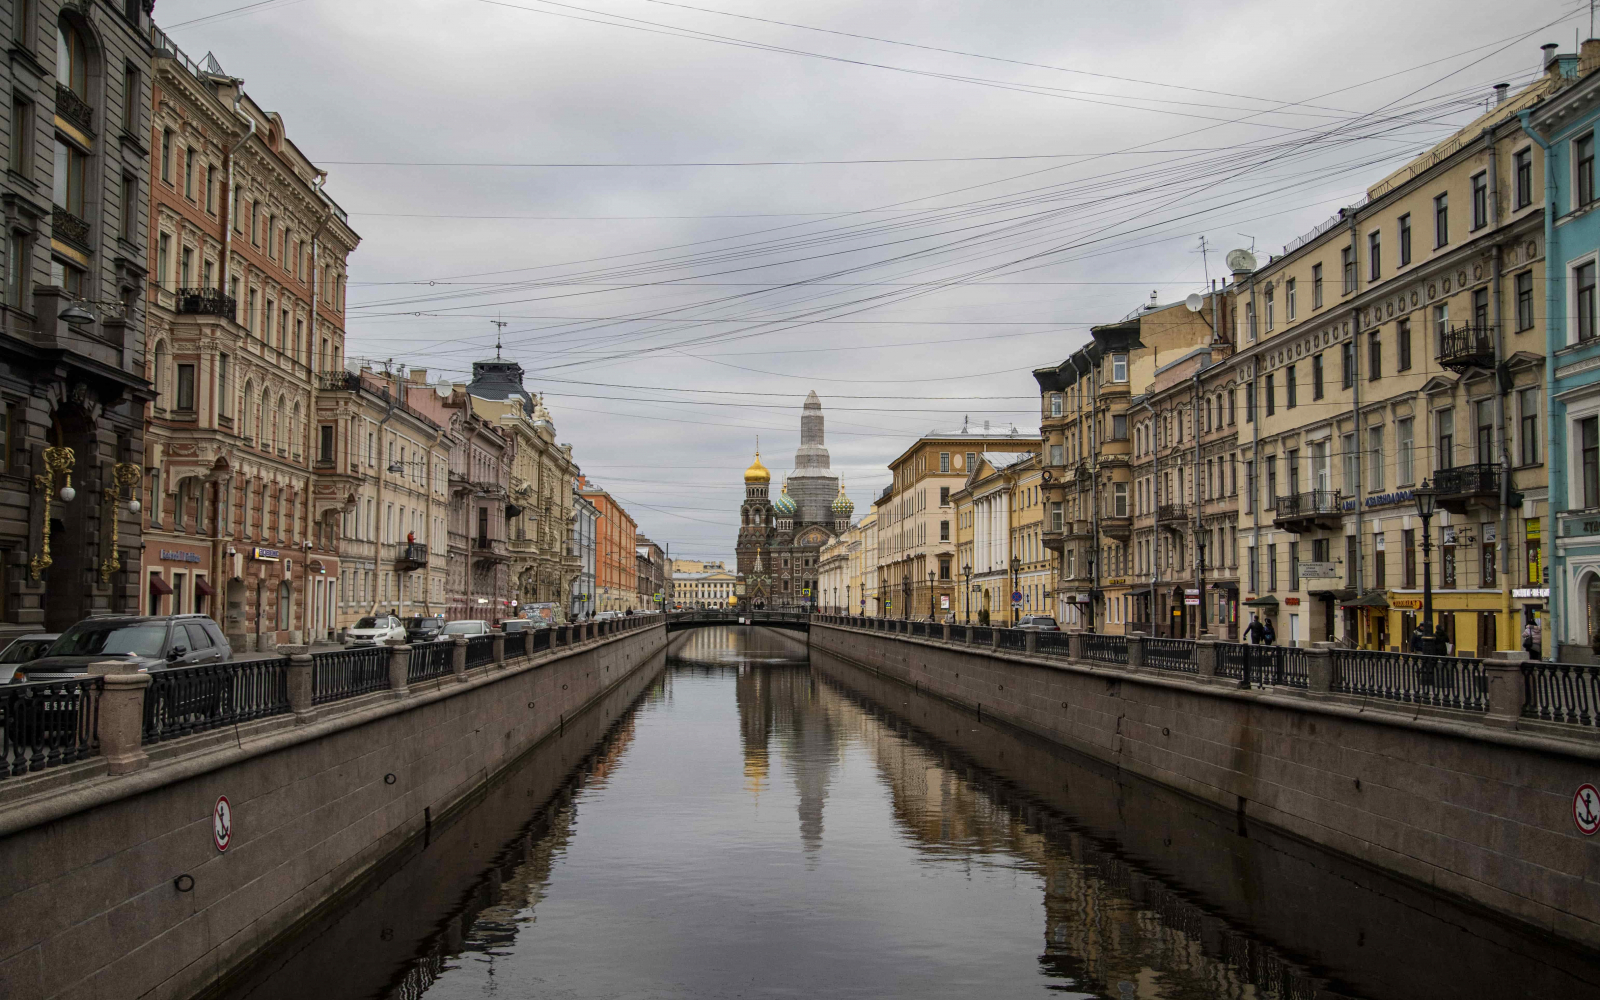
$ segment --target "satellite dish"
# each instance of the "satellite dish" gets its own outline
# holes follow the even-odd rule
[[[442,379],[434,385],[434,390],[439,397],[446,400],[451,395],[453,388],[451,383],[447,379]]]
[[[1185,306],[1191,312],[1199,312],[1203,304],[1203,299],[1201,295],[1197,293],[1190,293],[1185,300]]]
[[[1256,267],[1257,262],[1255,256],[1249,251],[1245,249],[1236,249],[1229,252],[1226,256],[1226,262],[1231,271],[1237,272],[1248,271],[1253,271]]]

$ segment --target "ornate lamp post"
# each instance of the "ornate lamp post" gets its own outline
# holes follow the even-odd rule
[[[966,582],[965,613],[965,624],[970,626],[971,622],[970,606],[971,594],[971,587],[970,583],[972,572],[972,568],[970,564],[963,564],[963,572]]]
[[[1018,578],[1021,565],[1021,559],[1014,555],[1010,561],[1011,579],[1011,594],[1015,595],[1018,591]],[[1018,622],[1018,616],[1017,601],[1011,600],[1012,608],[1012,622],[1013,628]]]
[[[887,579],[886,575],[882,575],[880,579],[880,587],[878,595],[880,615],[879,618],[885,618],[887,610],[886,602],[887,586]]]
[[[1197,590],[1199,599],[1196,638],[1203,638],[1207,624],[1207,614],[1206,603],[1204,599],[1205,591],[1204,577],[1205,563],[1205,542],[1202,535],[1196,534],[1196,560]]]
[[[1431,588],[1431,548],[1430,521],[1436,510],[1437,490],[1425,479],[1422,484],[1413,491],[1417,512],[1424,524],[1422,545],[1423,551],[1424,593],[1423,622],[1419,628],[1420,642],[1413,640],[1413,651],[1433,655],[1439,655],[1439,638],[1434,630]]]
[[[910,579],[908,569],[903,574],[902,587],[903,597],[902,616],[904,620],[909,620],[909,604],[911,589]]]
[[[929,593],[930,603],[930,622],[936,618],[934,603],[935,598],[934,591],[935,571],[930,570],[928,574],[930,594]]]

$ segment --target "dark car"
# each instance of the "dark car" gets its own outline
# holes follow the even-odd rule
[[[36,680],[82,675],[92,663],[110,660],[126,660],[135,663],[140,671],[145,671],[231,661],[231,646],[216,623],[206,615],[183,614],[167,616],[110,616],[87,619],[68,628],[51,646],[46,655],[27,664],[29,677]]]
[[[525,631],[532,631],[542,628],[548,627],[547,623],[530,619],[517,618],[503,620],[497,624],[503,633],[510,634]]]
[[[428,642],[436,640],[444,628],[445,620],[442,616],[430,616],[426,617],[411,617],[404,620],[404,624],[406,631],[406,639],[408,643]]]
[[[1060,631],[1059,625],[1052,616],[1035,614],[1023,616],[1015,628],[1038,631]]]

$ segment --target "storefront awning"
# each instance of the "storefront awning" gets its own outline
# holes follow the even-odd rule
[[[1347,601],[1357,596],[1357,592],[1352,588],[1309,590],[1307,595],[1314,598],[1332,599],[1338,601]]]
[[[1137,588],[1129,591],[1129,596],[1144,596],[1151,593],[1151,588],[1147,586],[1142,588]]]
[[[1274,596],[1268,595],[1268,596],[1252,598],[1243,602],[1246,607],[1272,608],[1277,608],[1281,602]]]
[[[149,585],[152,593],[163,596],[169,595],[173,593],[172,587],[159,575],[153,574],[149,577]]]
[[[1385,609],[1389,608],[1389,603],[1383,592],[1369,591],[1359,597],[1341,602],[1341,607],[1350,608],[1374,608]]]
[[[198,594],[205,596],[214,596],[215,592],[211,585],[207,581],[204,577],[195,576],[195,586]]]

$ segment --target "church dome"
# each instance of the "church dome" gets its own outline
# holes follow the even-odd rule
[[[744,481],[748,484],[770,482],[770,472],[760,463],[759,452],[757,452],[754,463],[744,472]]]
[[[854,503],[848,498],[842,485],[832,505],[832,510],[837,517],[847,519],[853,515]]]
[[[773,509],[779,518],[792,518],[797,510],[797,505],[794,499],[788,495],[787,484],[784,484],[779,497],[773,501]]]

